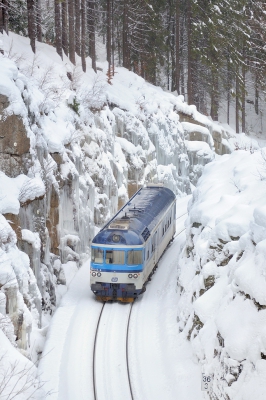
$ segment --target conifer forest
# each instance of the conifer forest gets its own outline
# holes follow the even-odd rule
[[[221,103],[227,106],[227,122],[230,123],[230,105],[234,103],[236,132],[245,132],[246,103],[253,103],[256,114],[259,114],[259,103],[264,97],[266,78],[266,6],[264,1],[255,0],[104,0],[0,0],[0,31],[6,33],[10,30],[21,35],[29,36],[33,53],[35,51],[36,41],[52,44],[62,58],[64,52],[75,66],[79,56],[84,72],[86,68],[86,58],[90,56],[92,68],[97,72],[97,43],[102,42],[106,47],[106,59],[108,63],[110,78],[115,72],[116,66],[122,66],[137,73],[148,81],[165,89],[183,96],[189,104],[194,104],[201,113],[211,116],[214,121],[218,120]],[[252,92],[252,98],[247,98],[247,92]]]

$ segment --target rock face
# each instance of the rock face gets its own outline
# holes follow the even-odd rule
[[[4,172],[9,176],[15,177],[21,173],[26,172],[26,163],[27,163],[30,146],[30,140],[27,136],[26,130],[21,117],[14,115],[5,115],[5,111],[9,105],[8,97],[0,94],[0,114],[2,118],[0,120],[0,170]]]

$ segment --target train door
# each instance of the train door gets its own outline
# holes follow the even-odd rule
[[[153,257],[154,265],[156,265],[158,258],[158,245],[157,240],[158,234],[157,236],[157,231],[156,231],[153,238]]]

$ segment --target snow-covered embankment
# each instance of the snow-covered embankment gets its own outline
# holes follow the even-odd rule
[[[265,200],[266,196],[266,160],[264,151],[248,151],[238,150],[206,166],[189,207],[189,217],[187,221],[187,240],[180,262],[181,267],[179,279],[180,299],[178,305],[179,331],[192,342],[193,349],[203,369],[214,377],[211,393],[212,399],[226,399],[237,400],[264,399],[266,395],[265,377],[266,373],[266,214]]]

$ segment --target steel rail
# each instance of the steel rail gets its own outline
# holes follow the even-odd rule
[[[187,214],[187,212],[177,217],[176,220],[182,217]]]
[[[129,328],[131,315],[133,307],[134,302],[132,302],[128,318],[127,330],[126,337],[126,353],[127,371],[129,384],[130,392],[132,400],[134,400],[133,394],[132,385],[130,377],[129,360],[128,352],[129,344]]]
[[[99,316],[96,329],[94,341],[93,354],[93,384],[94,400],[97,400],[97,390],[96,385],[95,368],[95,360],[96,350],[97,338],[100,322],[102,315],[104,307],[106,303],[103,304],[100,314],[99,315]]]

